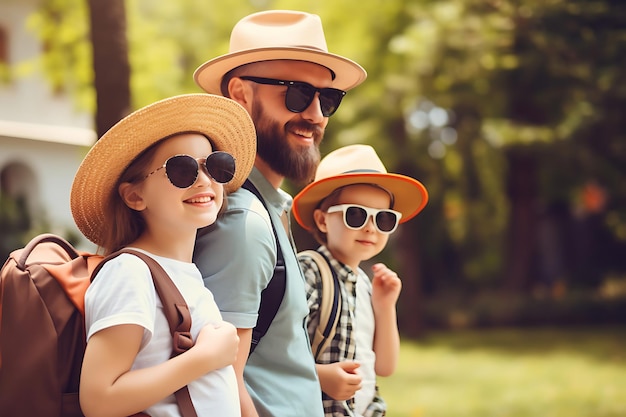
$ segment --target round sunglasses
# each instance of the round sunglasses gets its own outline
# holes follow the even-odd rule
[[[346,93],[345,91],[333,88],[318,88],[306,82],[281,80],[270,78],[247,76],[241,76],[240,79],[251,81],[258,84],[271,85],[287,86],[287,91],[285,97],[285,105],[288,110],[295,113],[301,113],[309,107],[318,91],[319,93],[320,108],[324,117],[329,117],[335,113]]]
[[[380,233],[389,234],[395,231],[397,227],[402,214],[397,211],[389,209],[376,209],[354,204],[342,204],[329,207],[327,213],[343,212],[343,220],[346,227],[353,230],[359,230],[363,228],[371,217],[373,217],[375,227]]]
[[[191,187],[197,180],[201,166],[206,174],[216,182],[224,185],[233,179],[235,171],[235,159],[231,154],[221,151],[210,153],[206,158],[195,158],[189,155],[181,154],[175,155],[167,159],[163,165],[145,176],[142,181],[162,169],[164,169],[167,177],[171,184],[178,188],[185,189]]]

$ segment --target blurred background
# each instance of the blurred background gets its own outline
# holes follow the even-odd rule
[[[73,225],[69,209],[69,190],[75,170],[91,143],[128,112],[170,95],[202,91],[193,83],[192,72],[203,62],[227,51],[231,26],[246,14],[267,9],[299,9],[321,15],[330,51],[358,61],[368,72],[367,82],[349,92],[328,127],[321,154],[343,145],[362,142],[375,146],[389,170],[418,178],[429,190],[430,202],[419,216],[400,227],[379,259],[397,271],[404,282],[398,309],[402,339],[418,341],[417,349],[426,348],[422,342],[442,331],[471,332],[510,328],[519,330],[503,344],[513,346],[530,338],[515,339],[525,329],[609,329],[584,336],[605,342],[593,355],[606,357],[620,370],[624,387],[626,297],[626,4],[621,0],[286,0],[175,0],[0,0],[0,255],[4,258],[35,234],[50,231],[64,235],[79,246],[90,247]],[[296,229],[299,249],[315,246],[308,235]],[[582,415],[626,416],[626,404],[603,413]],[[482,415],[537,415],[532,410],[519,414],[481,410]],[[403,415],[434,415],[415,405]],[[496,340],[481,333],[471,333],[476,340]],[[285,188],[295,194],[301,185],[285,183]]]

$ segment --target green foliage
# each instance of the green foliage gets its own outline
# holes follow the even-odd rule
[[[24,237],[30,229],[32,225],[32,220],[30,215],[26,206],[26,200],[22,197],[15,198],[0,192],[0,259],[6,259],[11,251],[16,248],[23,246]]]
[[[43,53],[36,62],[24,63],[33,71],[42,72],[46,77],[53,91],[68,91],[74,95],[78,108],[95,111],[95,98],[93,88],[93,70],[91,66],[91,47],[88,30],[89,22],[86,2],[82,0],[45,0],[36,12],[26,22],[27,27],[41,39],[44,47]]]
[[[140,107],[171,95],[194,92],[200,92],[192,77],[194,71],[202,62],[228,51],[228,41],[232,27],[240,17],[234,10],[241,11],[241,16],[254,11],[244,0],[226,2],[191,0],[176,2],[155,2],[147,0],[128,0],[127,4],[129,45],[132,71],[132,89],[135,107]]]

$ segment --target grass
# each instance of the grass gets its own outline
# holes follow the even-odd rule
[[[591,417],[626,417],[626,327],[605,327],[604,328],[475,330],[431,334],[419,341],[403,341],[398,369],[391,377],[379,378],[381,392],[388,405],[388,417]]]

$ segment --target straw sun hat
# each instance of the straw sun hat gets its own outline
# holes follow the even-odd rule
[[[350,145],[338,149],[325,156],[320,163],[316,173],[315,180],[294,197],[293,206],[293,213],[296,220],[302,227],[309,231],[314,230],[315,225],[313,213],[322,200],[338,188],[349,185],[360,184],[375,184],[389,191],[394,196],[394,204],[393,209],[403,213],[399,223],[406,222],[418,214],[424,207],[428,200],[428,193],[424,186],[418,181],[410,177],[398,174],[388,173],[384,165],[372,147],[368,145]]]
[[[349,59],[328,52],[321,20],[318,15],[295,11],[273,10],[252,14],[240,20],[234,27],[231,33],[229,53],[203,63],[194,73],[194,79],[201,88],[212,94],[221,94],[220,84],[224,75],[231,70],[245,64],[262,61],[277,60],[297,60],[315,63],[330,69],[335,75],[333,87],[344,90],[348,90],[363,82],[367,75],[365,70],[358,64]]]
[[[134,159],[154,143],[174,134],[188,132],[197,132],[210,138],[216,150],[225,151],[233,155],[236,161],[236,171],[233,179],[223,187],[229,193],[239,188],[248,176],[253,166],[256,152],[256,133],[253,123],[245,109],[234,101],[220,96],[205,94],[189,94],[177,96],[162,100],[135,111],[120,121],[102,136],[91,149],[82,162],[75,176],[70,195],[70,204],[73,217],[79,229],[90,240],[99,245],[102,229],[113,224],[107,205],[121,175]]]

